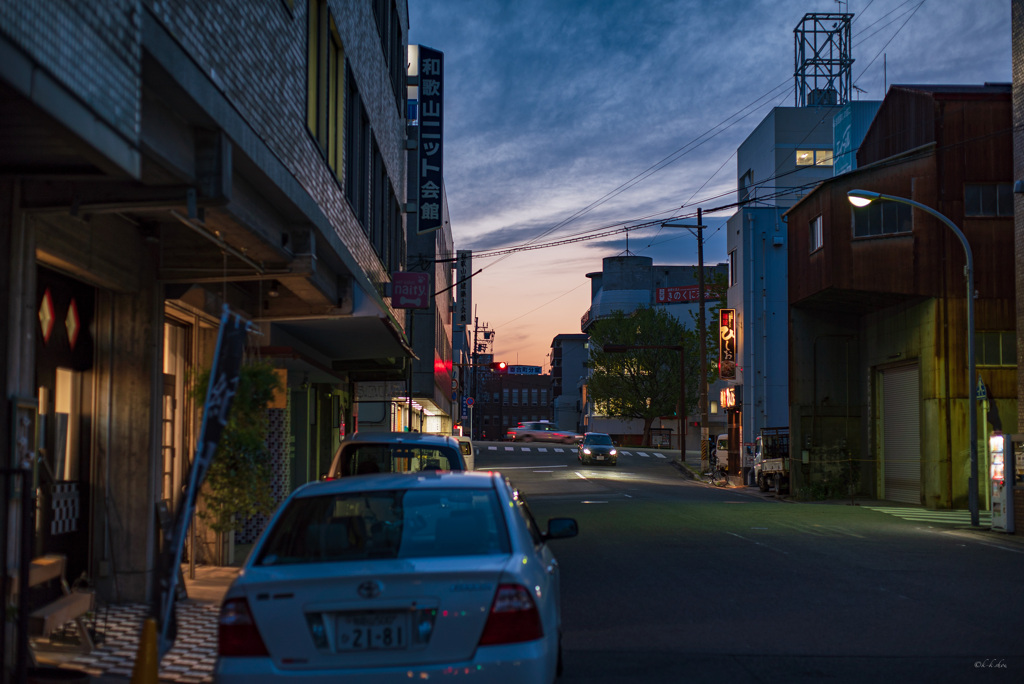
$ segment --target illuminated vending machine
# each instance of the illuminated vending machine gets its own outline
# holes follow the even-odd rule
[[[992,530],[1014,533],[1013,503],[1014,469],[1011,459],[1014,451],[1013,444],[1008,435],[997,432],[992,432],[989,439],[992,519],[991,526]]]

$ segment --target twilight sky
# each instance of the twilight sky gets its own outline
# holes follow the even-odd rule
[[[727,248],[722,224],[736,210],[708,211],[735,201],[737,148],[774,106],[794,106],[794,29],[806,13],[852,12],[854,99],[880,100],[891,84],[976,84],[1011,81],[1010,2],[998,0],[806,0],[410,0],[410,41],[445,52],[445,182],[456,249],[471,249],[475,253],[550,242],[677,216],[695,216],[697,206],[705,211],[705,264],[725,261]],[[475,256],[473,302],[479,322],[495,330],[495,359],[547,368],[550,344],[555,334],[580,332],[580,318],[590,306],[590,272],[600,271],[603,257],[621,255],[627,247],[624,233],[490,258]],[[629,232],[629,251],[654,258],[655,264],[696,264],[698,243],[689,230],[652,227]]]

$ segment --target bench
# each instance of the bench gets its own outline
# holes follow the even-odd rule
[[[53,580],[59,580],[62,593],[58,598],[32,611],[29,615],[29,633],[33,636],[46,636],[67,623],[74,621],[83,647],[87,650],[92,651],[94,646],[91,636],[82,618],[88,612],[92,610],[94,596],[91,591],[74,591],[70,589],[65,576],[66,556],[59,554],[49,554],[32,560],[29,571],[28,586],[35,587]]]

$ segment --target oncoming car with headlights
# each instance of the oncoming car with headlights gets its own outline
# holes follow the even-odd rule
[[[587,432],[578,448],[578,460],[585,465],[595,462],[609,463],[611,465],[616,465],[618,452],[610,435],[603,433]]]
[[[553,682],[561,667],[561,616],[558,565],[547,542],[577,535],[576,520],[553,517],[542,532],[524,500],[500,472],[433,472],[413,474],[376,474],[308,484],[292,493],[272,518],[224,598],[220,614],[215,682],[230,684],[290,681],[307,683],[404,682],[452,677],[489,684]]]

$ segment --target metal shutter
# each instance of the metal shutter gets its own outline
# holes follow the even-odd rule
[[[884,496],[885,500],[921,505],[920,425],[919,421],[920,405],[919,369],[917,364],[883,371],[883,391],[882,406],[884,486]]]

